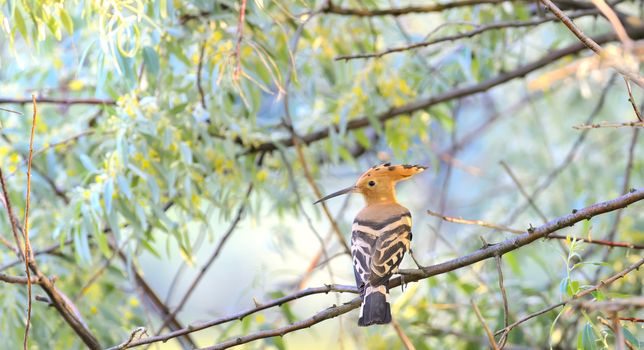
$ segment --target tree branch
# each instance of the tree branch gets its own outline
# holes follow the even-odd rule
[[[582,51],[586,47],[581,43],[576,43],[558,50],[553,51],[530,63],[518,67],[511,71],[499,74],[495,77],[476,84],[464,86],[427,98],[414,101],[398,107],[393,107],[386,111],[376,115],[372,118],[365,116],[349,121],[342,129],[338,123],[300,137],[301,142],[307,145],[326,138],[330,135],[330,128],[338,132],[363,128],[371,125],[371,120],[377,120],[381,122],[431,107],[449,101],[480,93],[517,78],[523,77],[530,73],[548,65],[559,59]],[[269,152],[275,151],[279,147],[291,147],[295,144],[290,136],[280,140],[266,142],[255,145],[246,146],[245,154],[254,153],[262,151]],[[616,36],[613,32],[593,38],[596,42],[603,43],[615,40]],[[636,39],[644,38],[644,25],[631,29],[630,36]],[[236,143],[244,144],[243,140],[237,138]]]
[[[611,123],[605,122],[599,123],[585,124],[573,126],[573,128],[579,130],[599,128],[618,128],[627,127],[640,128],[644,128],[644,122],[638,121],[630,121],[632,122]]]
[[[495,335],[505,333],[506,338],[509,332],[518,325],[561,306],[565,305],[573,300],[578,299],[614,282],[634,270],[639,268],[644,262],[644,258],[623,270],[606,279],[601,281],[597,284],[590,288],[582,291],[570,299],[550,306],[536,312],[530,314],[508,326],[496,332]]]
[[[351,293],[358,294],[357,287],[341,285],[325,285],[324,287],[308,288],[290,295],[279,298],[263,304],[258,305],[254,308],[235,314],[221,318],[206,322],[192,324],[185,328],[162,335],[151,337],[133,342],[126,347],[129,348],[160,342],[164,342],[177,337],[211,327],[217,325],[236,320],[241,320],[251,314],[270,308],[281,305],[287,302],[301,298],[309,295],[320,294],[327,294],[330,292]],[[113,347],[107,350],[115,350],[119,348]],[[359,299],[358,304],[359,307]]]
[[[461,33],[446,36],[431,40],[411,44],[403,46],[394,47],[373,53],[368,53],[338,56],[333,59],[337,61],[355,59],[379,58],[392,53],[402,52],[429,46],[443,42],[453,41],[466,38],[470,38],[491,30],[528,27],[535,26],[558,19],[554,15],[549,17],[539,18],[526,21],[509,21],[485,24],[479,25],[472,30]],[[591,15],[595,15],[600,12],[596,10],[582,10],[569,15],[570,18],[578,18]]]
[[[604,56],[604,51],[600,44],[583,33],[562,10],[557,7],[551,0],[539,0],[557,17],[558,17],[563,24],[587,47],[600,56]],[[642,88],[644,88],[644,80],[636,71],[632,71],[626,68],[625,65],[620,62],[614,66],[616,70]]]
[[[422,6],[412,6],[399,8],[379,9],[367,9],[345,8],[337,6],[331,1],[327,1],[327,6],[322,9],[322,12],[332,14],[347,16],[366,17],[389,16],[398,16],[416,13],[424,13],[439,12],[450,9],[462,7],[467,7],[482,4],[497,4],[505,2],[510,0],[457,0],[452,2],[440,4],[433,4]]]
[[[24,276],[12,276],[2,273],[0,273],[0,281],[12,284],[27,284],[30,279],[30,284],[39,284],[40,282],[39,278],[34,276],[29,278]]]
[[[622,208],[639,201],[644,200],[644,187],[619,197],[608,201],[597,203],[568,215],[554,219],[541,226],[534,228],[523,234],[496,244],[489,245],[470,254],[438,264],[420,269],[400,270],[399,273],[404,275],[404,281],[400,276],[389,280],[389,288],[394,288],[404,283],[414,282],[464,267],[486,259],[501,255],[531,243],[540,238],[546,237],[551,233],[573,225],[584,220],[589,220],[593,217]],[[166,341],[176,337],[234,320],[240,320],[253,313],[291,301],[312,294],[327,293],[331,291],[357,293],[356,288],[347,286],[324,286],[326,287],[310,288],[273,301],[241,313],[203,323],[192,325],[187,328],[161,335],[133,342],[130,347],[162,341]],[[231,339],[204,349],[221,349],[246,343],[259,339],[282,335],[307,327],[348,312],[359,307],[361,301],[359,297],[354,299],[340,306],[333,306],[316,314],[310,318],[279,328],[271,330],[266,330]],[[614,276],[601,284],[607,284],[620,277]],[[631,270],[623,272],[622,276],[638,267],[634,265]],[[579,296],[587,295],[582,292]]]
[[[196,289],[202,279],[217,257],[218,257],[227,241],[231,236],[237,227],[246,209],[246,202],[252,193],[253,187],[252,181],[247,188],[244,201],[240,205],[235,216],[224,235],[222,237],[217,246],[205,264],[201,268],[199,272],[191,283],[177,306],[170,314],[165,317],[162,324],[156,334],[158,335],[165,327],[183,308],[192,294]],[[263,153],[260,157],[263,158]],[[261,165],[261,160],[259,162]]]
[[[99,105],[116,105],[116,101],[109,99],[85,98],[66,98],[44,97],[37,97],[36,99],[37,103],[44,104],[51,104],[72,105],[76,104]],[[32,103],[32,98],[0,98],[0,104],[25,104]]]

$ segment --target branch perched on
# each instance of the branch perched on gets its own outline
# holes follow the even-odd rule
[[[489,258],[496,257],[545,237],[552,233],[593,217],[622,208],[639,201],[644,200],[644,188],[640,188],[615,199],[594,204],[590,206],[576,211],[572,214],[554,219],[536,228],[531,228],[525,233],[496,244],[491,245],[464,256],[431,266],[420,269],[400,270],[400,274],[405,275],[404,279],[397,277],[390,280],[389,287],[394,288],[404,283],[414,282],[464,267]],[[240,320],[253,313],[273,307],[308,295],[332,292],[342,292],[357,293],[356,287],[336,285],[307,289],[272,301],[241,313],[203,323],[191,325],[186,328],[155,337],[148,338],[133,342],[128,347],[133,347],[168,340],[186,334],[235,320]],[[360,298],[355,298],[341,306],[333,306],[316,314],[310,318],[279,328],[271,330],[266,330],[231,339],[204,349],[223,349],[264,338],[283,335],[307,327],[348,312],[359,307],[361,302]]]

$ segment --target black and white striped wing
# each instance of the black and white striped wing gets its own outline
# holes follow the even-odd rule
[[[411,237],[411,217],[408,211],[401,214],[385,218],[381,222],[355,220],[353,225],[351,246],[356,284],[360,288],[369,282],[374,286],[380,284],[387,280],[399,265],[405,252],[409,249]]]
[[[354,230],[352,233],[351,244],[351,251],[353,259],[354,273],[356,281],[356,285],[361,292],[367,282],[371,274],[370,270],[371,264],[371,255],[373,250],[374,250],[377,238],[364,233],[358,230]]]
[[[371,255],[371,264],[370,268],[371,272],[369,281],[373,285],[378,285],[387,281],[392,274],[396,271],[402,260],[404,255],[410,248],[410,244],[412,236],[411,229],[411,217],[408,213],[405,215],[401,215],[396,222],[387,226],[387,230],[383,230],[377,239]]]

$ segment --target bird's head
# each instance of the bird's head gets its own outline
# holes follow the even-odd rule
[[[315,204],[343,194],[352,193],[361,193],[364,197],[367,203],[388,202],[395,202],[395,184],[399,181],[409,178],[425,170],[426,166],[412,165],[393,165],[388,163],[375,166],[363,173],[354,185],[326,196],[315,202]]]

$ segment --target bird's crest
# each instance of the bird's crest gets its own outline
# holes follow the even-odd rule
[[[406,164],[396,165],[391,165],[389,162],[384,164],[376,165],[371,168],[361,175],[356,184],[358,187],[362,183],[378,178],[395,182],[408,178],[425,170],[428,167],[417,165],[410,165]]]

